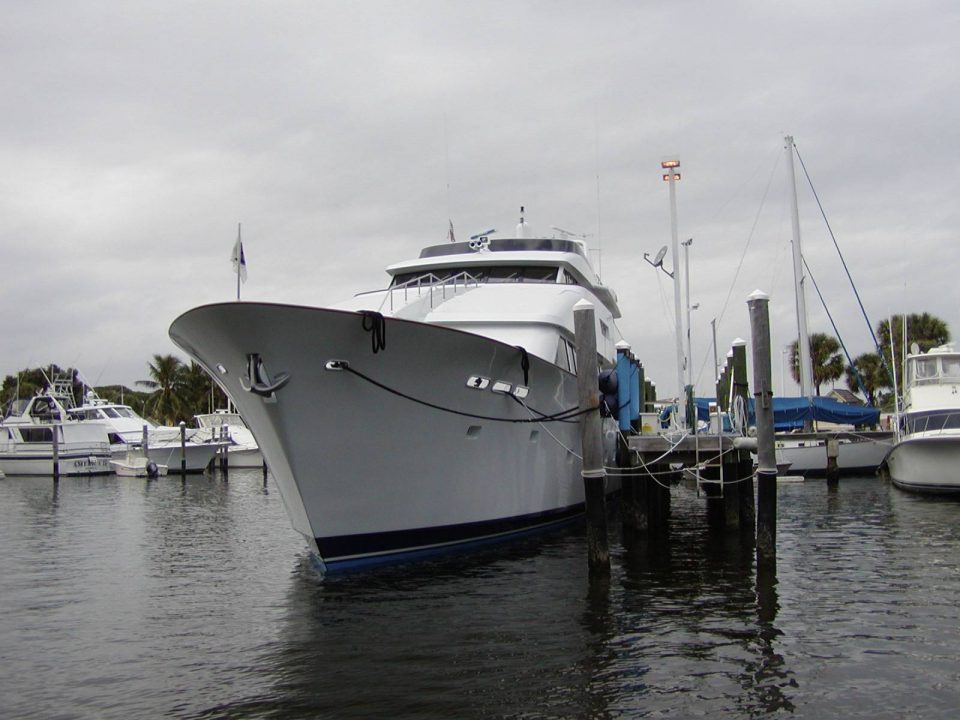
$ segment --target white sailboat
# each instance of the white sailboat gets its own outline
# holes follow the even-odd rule
[[[795,146],[793,136],[785,136],[785,148],[790,189],[793,240],[792,249],[796,311],[798,330],[799,379],[801,396],[806,399],[810,409],[809,418],[805,423],[803,433],[776,433],[775,445],[779,457],[790,464],[792,473],[807,476],[824,476],[827,471],[827,442],[836,441],[838,449],[837,465],[840,473],[873,473],[879,467],[892,443],[892,433],[880,431],[867,432],[861,431],[822,432],[813,430],[814,390],[813,372],[807,324],[806,299],[806,276],[803,265],[795,173],[793,158]]]

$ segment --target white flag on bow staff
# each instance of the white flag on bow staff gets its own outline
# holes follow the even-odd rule
[[[241,227],[238,223],[238,236],[231,255],[231,261],[234,270],[237,274],[237,299],[240,300],[240,287],[241,281],[246,283],[247,275],[246,263],[241,236]]]

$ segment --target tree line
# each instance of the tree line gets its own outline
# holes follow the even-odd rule
[[[175,425],[182,421],[193,425],[193,416],[226,407],[226,396],[203,368],[194,362],[187,364],[174,355],[154,354],[148,366],[148,378],[134,383],[146,390],[136,390],[119,385],[98,386],[93,388],[99,396],[109,402],[127,404],[144,417],[163,425]],[[6,375],[0,388],[0,404],[5,410],[18,398],[29,398],[45,389],[54,378],[69,376],[75,405],[81,404],[87,384],[77,371],[52,365],[42,368],[25,369],[15,376]]]
[[[876,326],[876,336],[881,352],[864,353],[854,358],[851,363],[846,362],[840,342],[834,337],[821,333],[812,333],[809,338],[815,394],[819,396],[823,384],[837,381],[843,376],[849,391],[863,395],[869,404],[885,410],[893,410],[895,376],[897,388],[903,388],[903,351],[915,342],[923,352],[948,342],[951,336],[946,321],[928,313],[906,315],[906,339],[904,339],[904,315],[897,315],[883,320]],[[799,383],[799,343],[795,340],[790,346],[790,368],[793,379]]]

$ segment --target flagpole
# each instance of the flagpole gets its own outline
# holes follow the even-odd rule
[[[238,249],[237,265],[236,269],[237,275],[237,301],[240,301],[241,271],[241,258],[242,252],[241,229],[241,224],[238,222],[238,238],[237,242],[239,250]]]

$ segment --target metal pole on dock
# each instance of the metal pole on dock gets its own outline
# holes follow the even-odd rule
[[[683,325],[681,311],[680,272],[679,246],[677,220],[676,182],[680,179],[680,162],[678,158],[672,157],[661,162],[661,167],[663,171],[662,179],[669,183],[671,231],[671,252],[673,267],[673,281],[676,334],[675,338],[677,370],[677,412],[683,427],[687,424],[685,395],[686,391],[683,376],[684,361],[683,338]]]
[[[775,561],[777,500],[777,476],[774,441],[774,425],[772,401],[769,312],[769,297],[757,289],[748,300],[752,335],[755,412],[756,417],[758,466],[757,473],[757,560]]]
[[[180,431],[180,435],[181,455],[180,459],[181,471],[181,475],[185,477],[186,471],[186,452],[185,448],[186,444],[186,425],[184,421],[180,421],[179,425]]]
[[[587,522],[588,564],[591,572],[609,572],[610,566],[605,502],[606,474],[604,470],[601,437],[601,421],[598,404],[598,368],[596,344],[596,323],[594,306],[582,299],[574,305],[574,319],[579,407],[584,413],[581,417],[582,474],[584,486]]]

